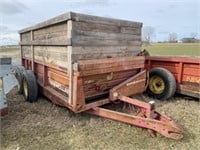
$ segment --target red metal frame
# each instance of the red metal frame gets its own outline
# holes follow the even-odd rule
[[[147,105],[147,103],[143,103],[143,104],[148,106],[145,109],[143,105],[142,108],[138,114],[136,116],[107,109],[98,107],[93,108],[87,111],[88,113],[99,116],[115,120],[133,125],[144,128],[148,129],[148,130],[152,136],[153,137],[155,137],[157,132],[166,137],[177,140],[183,138],[180,127],[169,118],[165,116],[160,114],[153,109],[154,108],[151,104]],[[125,102],[129,101],[130,102],[136,106],[137,106],[137,104],[138,100],[129,98],[130,97],[126,97],[122,96],[124,97],[119,97],[120,100]],[[139,103],[141,104],[140,100]],[[150,110],[148,109],[151,108]]]

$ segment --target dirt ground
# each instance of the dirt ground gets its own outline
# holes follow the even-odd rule
[[[23,100],[23,96],[17,94],[16,89],[14,89],[7,95],[9,108],[9,115],[8,115],[1,119],[1,149],[10,150],[19,150],[23,149],[28,150],[46,149],[50,150],[57,149],[97,149],[120,150],[124,149],[161,150],[195,150],[200,149],[200,139],[199,141],[200,133],[200,106],[198,100],[187,97],[177,96],[170,100],[161,102],[156,100],[156,107],[158,111],[171,117],[182,126],[184,138],[179,141],[171,140],[159,135],[157,138],[152,138],[147,131],[137,127],[114,121],[90,115],[85,113],[75,114],[65,108],[57,106],[52,103],[43,97],[39,98],[39,101],[35,103],[29,103]],[[149,98],[145,96],[139,96],[139,98],[148,102]]]

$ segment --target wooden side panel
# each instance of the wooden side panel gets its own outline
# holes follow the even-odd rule
[[[51,26],[40,29],[33,31],[33,40],[40,41],[38,40],[46,41],[50,40],[51,41],[60,41],[58,42],[62,41],[64,41],[62,42],[67,41],[67,22],[65,22]]]
[[[31,32],[30,31],[28,32],[22,33],[21,36],[21,40],[22,42],[31,41]]]
[[[135,69],[132,69],[132,70],[107,73],[96,75],[85,77],[83,77],[84,91],[86,97],[92,97],[98,95],[104,94],[104,93],[109,91],[109,89],[110,89],[131,77],[136,74],[139,70]]]
[[[83,82],[84,91],[86,98],[92,97],[106,93],[108,93],[109,89],[110,89],[117,85],[126,80],[134,75],[139,72],[140,68],[144,68],[144,57],[136,56],[138,57],[133,57],[113,58],[106,59],[92,60],[88,60],[78,61],[78,65],[79,75],[82,76]]]
[[[109,58],[122,57],[131,56],[135,56],[141,51],[141,47],[139,46],[133,46],[135,47],[127,46],[98,46],[100,47],[94,46],[85,46],[83,47],[72,47],[72,62],[77,62],[79,60],[96,59]]]
[[[32,55],[31,46],[23,46],[21,47],[22,53],[22,57],[25,58],[31,59],[32,57]]]
[[[67,68],[68,62],[68,54],[67,47],[55,46],[34,46],[34,53],[35,53],[34,57],[36,57],[33,59],[40,61],[51,64],[56,65],[63,68]]]
[[[56,89],[66,95],[69,95],[69,78],[68,74],[62,72],[54,69],[52,68],[48,68],[47,70],[47,74],[48,82],[51,87]]]
[[[87,16],[79,14],[72,14],[72,18],[73,20],[71,24],[72,46],[72,62],[76,62],[78,60],[94,59],[111,58],[129,56],[134,56],[138,54],[141,50],[141,24],[139,23],[112,19]]]

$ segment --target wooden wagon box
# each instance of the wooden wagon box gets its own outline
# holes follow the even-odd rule
[[[124,81],[139,72],[140,68],[144,68],[144,57],[135,56],[141,51],[141,33],[142,23],[116,19],[93,16],[71,12],[69,12],[46,21],[19,31],[20,35],[20,42],[22,61],[23,66],[27,69],[33,70],[37,78],[37,81],[40,86],[40,91],[51,100],[58,104],[66,106],[76,112],[83,111],[95,106],[110,102],[108,98],[102,99],[109,91],[113,87]],[[101,97],[101,101],[97,100]]]

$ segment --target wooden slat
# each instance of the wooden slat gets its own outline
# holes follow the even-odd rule
[[[82,46],[77,47],[73,46],[75,47],[72,47],[72,62],[75,62],[79,60],[94,59],[110,58],[119,57],[135,56],[141,51],[141,47],[139,46],[105,46],[88,46],[80,47]]]
[[[101,68],[121,66],[124,66],[136,64],[136,65],[139,64],[143,64],[144,67],[144,63],[145,59],[143,56],[136,56],[134,57],[130,57],[114,58],[105,59],[93,60],[88,60],[78,61],[79,66],[79,70],[82,71],[96,69]]]
[[[63,14],[48,20],[37,24],[33,26],[20,30],[19,33],[22,33],[32,30],[40,29],[41,28],[55,24],[65,21],[69,20],[71,17],[71,13],[69,12],[67,13],[65,13]]]
[[[26,41],[24,41],[20,42],[20,45],[38,45],[42,46],[42,45],[57,46],[64,46],[71,45],[71,39],[69,39],[62,37],[57,37],[59,38],[55,38],[43,40]]]
[[[96,32],[115,33],[123,33],[136,35],[140,35],[141,33],[141,29],[136,27],[137,28],[126,27],[120,26],[116,24],[114,25],[110,25],[95,23],[94,22],[92,23],[76,21],[75,21],[72,23],[73,29],[74,30],[91,31]]]
[[[89,54],[99,54],[104,53],[102,54],[109,53],[123,53],[128,52],[126,53],[131,52],[129,53],[134,52],[132,53],[136,52],[141,51],[141,47],[139,46],[130,46],[126,45],[128,46],[114,46],[116,47],[110,46],[103,46],[99,47],[95,46],[83,46],[85,47],[79,46],[80,47],[76,46],[72,47],[72,54],[86,55]]]
[[[21,34],[21,40],[19,40],[24,42],[25,41],[30,41],[31,39],[31,32],[28,32]]]
[[[77,62],[79,60],[86,60],[97,59],[112,58],[126,57],[131,56],[135,56],[139,53],[139,49],[138,51],[131,52],[127,52],[119,53],[121,52],[115,53],[96,53],[80,54],[72,54],[72,62]]]
[[[90,38],[80,37],[75,37],[77,38],[73,38],[71,39],[72,45],[77,46],[127,46],[125,45],[132,46],[141,46],[142,42],[141,44],[141,40],[133,40],[129,41],[125,40],[113,40],[115,39],[107,40],[108,39],[103,40],[103,39],[101,40],[93,38],[94,39]]]
[[[58,46],[60,47],[54,46],[36,46],[34,47],[35,53],[35,59],[43,62],[52,64],[65,68],[67,68],[68,62],[68,60],[67,47],[62,47]]]
[[[40,35],[49,34],[58,32],[67,31],[67,22],[64,22],[50,26],[39,29],[33,31],[34,37]]]
[[[48,77],[54,80],[63,85],[68,86],[69,86],[69,78],[66,76],[61,75],[61,74],[50,71],[48,71]]]
[[[83,71],[79,74],[82,76],[87,76],[96,74],[100,74],[112,72],[122,71],[122,70],[126,71],[124,70],[129,70],[141,68],[144,68],[144,64],[133,64],[135,65],[123,66],[119,66],[108,68],[95,69],[93,70]]]
[[[126,80],[128,78],[124,77],[126,78],[115,79],[117,80],[106,81],[104,82],[102,81],[98,83],[94,84],[92,84],[84,85],[84,90],[87,94],[88,91],[95,91],[96,93],[101,92],[106,92],[104,91],[108,90],[118,84]],[[99,87],[100,89],[97,88]]]
[[[94,38],[100,40],[114,40],[112,39],[117,40],[127,40],[129,41],[134,40],[138,41],[136,40],[141,40],[141,35],[139,34],[135,35],[137,34],[132,34],[116,33],[110,33],[100,32],[86,31],[78,30],[74,30],[72,31],[73,37],[74,38],[75,38],[79,37],[80,39],[83,38],[87,38],[87,40],[91,40],[89,39]]]
[[[92,23],[96,23],[110,25],[126,26],[131,27],[142,27],[142,23],[136,22],[125,20],[114,19],[102,17],[88,15],[76,13],[74,13],[72,11],[71,15],[71,19],[77,21],[87,22]]]
[[[67,37],[67,30],[62,30],[64,31],[54,32],[49,33],[45,34],[41,34],[37,35],[34,36],[34,40],[41,40],[50,39],[57,38],[61,38],[61,37],[66,39]]]
[[[89,84],[93,84],[103,82],[114,80],[123,78],[127,78],[131,76],[132,76],[137,73],[137,70],[129,70],[127,71],[116,72],[112,73],[100,74],[92,76],[89,76],[83,77],[83,84],[85,85]]]

